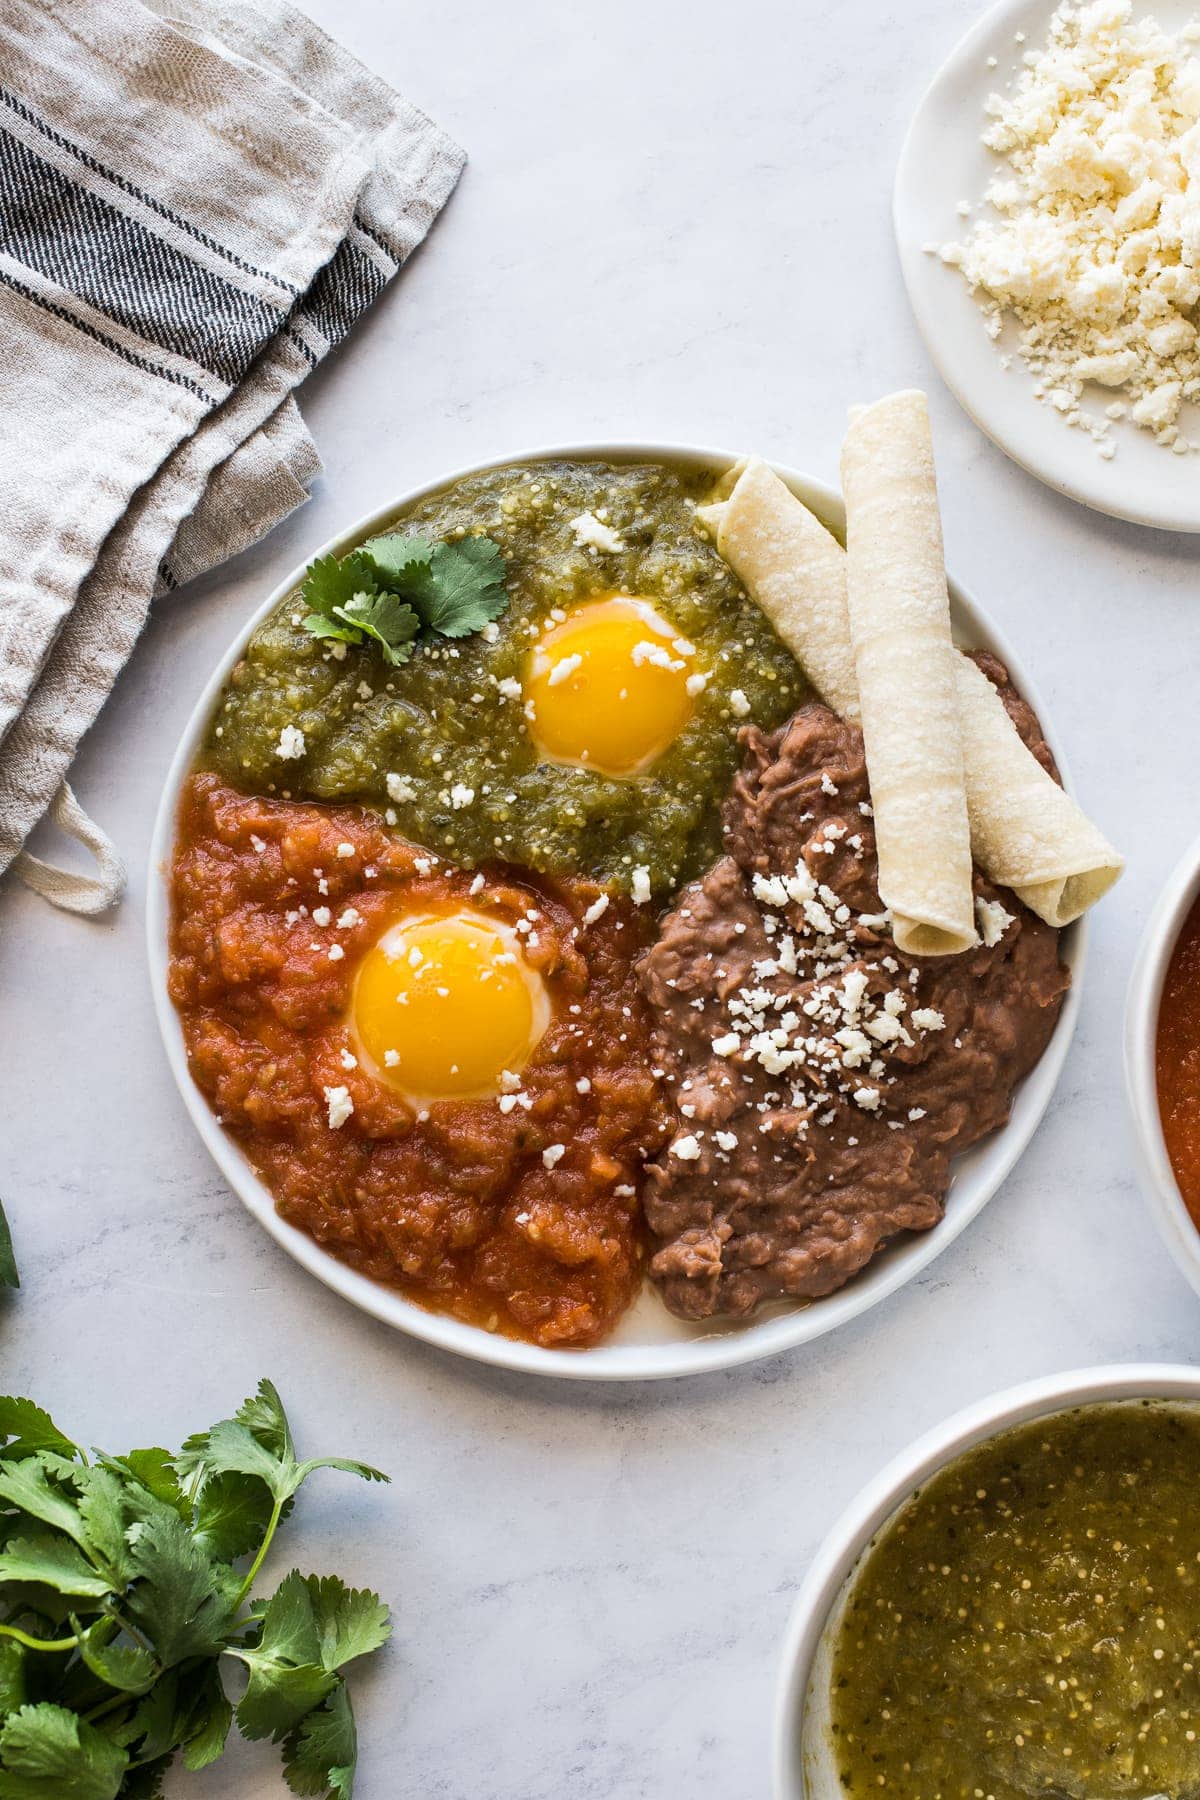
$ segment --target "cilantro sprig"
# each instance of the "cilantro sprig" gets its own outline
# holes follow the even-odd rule
[[[393,667],[408,661],[422,636],[463,637],[479,631],[503,612],[507,604],[504,558],[495,540],[478,535],[436,543],[422,536],[393,533],[373,538],[344,557],[319,557],[308,569],[300,596],[309,609],[302,619],[303,628],[315,637],[355,645],[373,642]]]
[[[388,1611],[375,1594],[293,1570],[266,1599],[251,1596],[264,1559],[301,1486],[317,1469],[334,1468],[377,1482],[388,1478],[367,1465],[338,1457],[299,1460],[278,1391],[266,1380],[233,1417],[189,1438],[176,1456],[158,1448],[90,1457],[29,1399],[0,1397],[0,1800],[155,1800],[176,1760],[193,1772],[220,1758],[234,1719],[244,1737],[281,1743],[284,1779],[294,1794],[351,1800],[356,1758],[356,1723],[343,1671],[350,1662],[377,1649],[391,1633]],[[222,1676],[222,1658],[240,1664],[246,1677],[240,1699],[230,1700]]]

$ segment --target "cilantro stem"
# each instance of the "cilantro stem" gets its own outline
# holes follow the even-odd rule
[[[77,1647],[79,1640],[77,1635],[55,1640],[40,1639],[26,1633],[14,1626],[0,1624],[0,1635],[12,1638],[27,1648],[37,1651],[57,1653],[71,1650]]]
[[[235,1611],[244,1603],[251,1590],[267,1554],[279,1523],[284,1502],[283,1498],[276,1497],[261,1546],[244,1580],[234,1607]]]
[[[99,1703],[89,1711],[83,1714],[84,1719],[90,1723],[100,1718],[124,1705],[129,1704],[140,1697],[123,1690],[113,1694],[107,1699]]]
[[[154,1645],[137,1627],[122,1614],[115,1604],[110,1601],[106,1606],[106,1616],[122,1631],[132,1638],[139,1647],[152,1657],[156,1656]]]

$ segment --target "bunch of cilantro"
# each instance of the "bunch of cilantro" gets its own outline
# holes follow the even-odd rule
[[[358,646],[370,639],[393,667],[408,661],[421,637],[461,638],[477,632],[501,614],[507,605],[504,558],[496,541],[482,535],[435,543],[420,535],[388,534],[371,539],[347,556],[318,558],[308,569],[300,596],[309,609],[301,624],[314,636]]]
[[[338,1578],[288,1574],[268,1599],[251,1598],[255,1578],[299,1487],[316,1468],[333,1467],[379,1482],[387,1478],[366,1465],[333,1457],[299,1462],[278,1392],[265,1380],[233,1417],[189,1438],[177,1456],[156,1448],[88,1458],[33,1401],[0,1398],[0,1800],[154,1800],[177,1757],[193,1772],[221,1757],[234,1716],[244,1737],[281,1742],[286,1782],[295,1795],[351,1797],[356,1756],[356,1725],[342,1669],[384,1643],[390,1632],[388,1612],[374,1593],[348,1589]],[[240,1666],[241,1696],[231,1705],[222,1679],[222,1659]]]

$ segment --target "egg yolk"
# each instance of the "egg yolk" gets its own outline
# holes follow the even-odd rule
[[[543,634],[531,652],[524,685],[525,713],[533,740],[545,760],[584,767],[614,777],[642,774],[674,741],[692,714],[695,694],[703,688],[704,676],[696,671],[694,647],[646,601],[634,596],[618,595],[586,603]]]
[[[515,1075],[524,1065],[549,1024],[550,1006],[544,983],[526,961],[517,932],[486,914],[465,908],[447,914],[408,917],[391,926],[367,954],[357,976],[352,1005],[352,1028],[376,1075],[414,1101],[484,1096],[501,1090],[505,1072]]]

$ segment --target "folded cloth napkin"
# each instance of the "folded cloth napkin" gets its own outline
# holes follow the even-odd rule
[[[345,335],[425,235],[455,185],[465,158],[450,138],[281,0],[5,0],[0,16],[0,873],[10,865],[58,904],[93,913],[114,902],[124,881],[119,857],[64,783],[73,756],[133,647],[152,599],[252,543],[301,502],[320,462],[291,396],[300,381]],[[47,811],[96,855],[95,876],[69,875],[21,851],[27,835]]]

